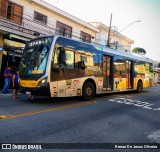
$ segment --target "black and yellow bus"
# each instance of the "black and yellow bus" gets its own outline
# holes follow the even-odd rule
[[[55,97],[60,97],[83,96],[84,100],[89,100],[93,98],[97,94],[126,91],[137,90],[137,92],[141,92],[143,88],[151,87],[153,84],[153,69],[152,64],[145,58],[133,55],[132,53],[125,52],[120,50],[116,50],[103,46],[91,44],[75,40],[61,36],[55,35],[51,36],[46,36],[37,38],[32,40],[27,43],[22,56],[19,69],[20,71],[20,78],[19,83],[21,88],[21,92],[26,94],[35,95]]]

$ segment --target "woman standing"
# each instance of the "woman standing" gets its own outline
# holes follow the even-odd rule
[[[16,99],[18,93],[19,85],[18,81],[19,77],[19,72],[20,71],[16,70],[14,76],[13,74],[12,82],[14,91],[13,94],[13,98]]]

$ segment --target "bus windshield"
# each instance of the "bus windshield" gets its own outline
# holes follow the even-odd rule
[[[53,38],[54,37],[44,37],[46,38],[37,39],[29,42],[26,46],[23,53],[20,64],[19,71],[20,69],[20,74],[23,75],[30,74],[28,75],[35,74],[41,74],[45,73],[47,62],[49,52]]]

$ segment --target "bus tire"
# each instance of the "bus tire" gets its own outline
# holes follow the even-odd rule
[[[137,92],[140,93],[141,93],[143,88],[143,84],[142,81],[138,81],[137,88]]]
[[[92,99],[93,97],[94,99],[95,93],[95,89],[93,83],[89,82],[85,82],[83,86],[82,95],[83,99],[87,101]]]

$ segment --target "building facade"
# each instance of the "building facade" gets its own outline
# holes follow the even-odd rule
[[[3,51],[0,51],[0,78],[2,81],[3,73],[4,69],[8,66],[12,66],[13,70],[17,68],[19,64],[22,52],[25,45],[29,40],[38,36],[57,34],[90,43],[95,43],[105,45],[104,41],[105,42],[107,34],[107,27],[101,23],[101,27],[94,24],[84,22],[84,21],[77,18],[47,3],[42,0],[0,0],[0,46],[3,47]],[[116,36],[123,45],[123,41],[128,46],[127,51],[129,48],[133,42],[133,41],[125,37],[120,34]]]
[[[93,43],[95,42],[96,33],[100,31],[100,30],[93,26],[67,13],[41,0],[0,0],[0,45],[4,50],[0,52],[0,67],[1,81],[3,78],[3,73],[4,69],[8,66],[12,66],[12,69],[17,69],[23,49],[25,45],[29,40],[38,36],[47,35],[57,34],[72,38],[81,40],[86,42]]]
[[[123,35],[115,30],[111,29],[110,31],[110,35],[108,38],[109,28],[110,27],[108,27],[102,23],[98,22],[91,22],[90,24],[98,28],[99,30],[100,28],[100,32],[96,34],[96,42],[102,45],[107,45],[107,41],[109,38],[109,44],[111,48],[118,49],[129,52],[131,52],[131,45],[134,44],[134,41]]]

